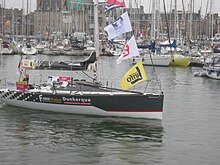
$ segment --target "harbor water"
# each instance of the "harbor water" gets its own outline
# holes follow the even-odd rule
[[[52,113],[19,108],[0,104],[0,165],[37,165],[41,164],[54,165],[68,165],[72,164],[81,165],[89,164],[100,165],[132,165],[136,164],[141,165],[175,165],[179,164],[202,165],[218,165],[220,161],[219,152],[220,154],[220,109],[219,102],[220,96],[219,92],[220,86],[220,81],[202,77],[194,77],[192,73],[201,71],[201,68],[161,67],[155,67],[158,79],[160,79],[165,97],[164,106],[163,120],[141,119],[91,116],[81,115]],[[132,65],[127,61],[122,62],[120,65],[116,65],[116,57],[100,57],[99,69],[101,70],[99,74],[106,78],[119,82],[121,78],[128,70]],[[8,80],[15,81],[18,76],[16,72],[20,55],[0,55],[0,73],[1,87]],[[83,57],[61,56],[49,56],[37,55],[29,58],[35,58],[49,60],[72,60],[81,58]],[[44,73],[38,71],[30,76],[30,82],[35,81],[35,74],[44,78]],[[152,67],[146,66],[145,68],[149,79],[152,75]],[[64,71],[66,75],[70,75],[73,73]],[[51,70],[48,74],[54,74]]]

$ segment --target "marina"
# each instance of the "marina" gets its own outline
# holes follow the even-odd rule
[[[220,136],[218,126],[220,122],[219,104],[220,70],[219,42],[220,30],[218,13],[212,11],[213,1],[207,1],[205,17],[201,13],[201,6],[197,13],[194,8],[198,7],[193,0],[189,0],[188,8],[185,9],[186,2],[170,1],[150,1],[150,10],[147,14],[145,2],[117,0],[108,0],[104,1],[94,0],[36,0],[32,9],[32,2],[28,0],[23,0],[21,9],[5,7],[9,1],[2,0],[0,8],[0,98],[0,164],[6,165],[17,164],[79,165],[92,164],[97,165],[110,164],[130,165],[137,164],[162,165],[191,164],[195,165],[208,164],[217,165],[220,160],[219,156],[220,148],[219,142]]]
[[[220,137],[218,126],[220,117],[218,104],[219,102],[219,96],[218,92],[220,85],[218,80],[212,79],[205,77],[194,77],[193,73],[203,70],[197,67],[188,68],[176,67],[157,67],[156,70],[161,81],[163,90],[165,95],[163,119],[162,121],[146,119],[140,119],[90,116],[84,115],[73,115],[23,109],[0,104],[0,114],[1,148],[2,148],[0,161],[4,164],[13,164],[15,161],[21,164],[71,164],[110,164],[135,164],[154,164],[185,164],[186,162],[190,164],[218,164],[219,160],[218,154],[220,147],[218,144]],[[105,69],[106,76],[119,81],[118,77],[123,75],[122,70],[130,69],[130,63],[126,62],[119,66],[115,64],[117,57],[101,57],[101,68]],[[5,55],[0,55],[0,76],[12,81],[17,76],[15,72],[17,68],[14,64],[20,59],[20,55],[9,56]],[[68,61],[78,57],[66,56],[45,56],[46,59],[54,60],[63,59]],[[152,70],[151,65],[145,68],[150,79]],[[40,73],[36,70],[30,78]],[[4,79],[1,79],[1,84],[4,84]],[[53,158],[59,156],[59,160]],[[30,81],[34,81],[33,77]]]

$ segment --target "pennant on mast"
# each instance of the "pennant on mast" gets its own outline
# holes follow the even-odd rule
[[[121,7],[125,7],[125,4],[124,0],[107,0],[104,7],[104,11],[107,12],[110,10],[114,9],[115,8]]]

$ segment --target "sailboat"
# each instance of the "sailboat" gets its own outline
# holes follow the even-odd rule
[[[27,55],[33,55],[37,53],[37,49],[30,44],[28,30],[28,0],[27,1],[27,11],[26,26],[26,39],[25,43],[21,49],[22,54]]]
[[[2,27],[3,39],[1,43],[1,50],[0,48],[1,52],[0,53],[3,55],[9,55],[14,54],[14,50],[11,45],[10,41],[6,38],[5,33],[6,35],[6,27],[5,12],[5,1],[2,1],[2,6],[3,4],[1,11],[2,9]]]
[[[6,40],[4,40],[1,45],[2,46],[1,49],[1,54],[4,55],[9,55],[14,54],[14,50],[11,46],[10,43]]]
[[[180,53],[179,55],[175,46],[174,48],[175,48],[173,51],[171,47],[170,51],[170,54],[168,55],[172,56],[172,59],[170,63],[170,66],[177,66],[184,67],[188,67],[191,61],[191,57],[189,57],[185,56]],[[174,41],[176,41],[177,35],[177,0],[175,0],[174,3],[175,6],[174,9],[175,14],[174,19]],[[183,6],[183,10],[185,11],[184,4]],[[170,43],[170,38],[169,41]]]
[[[133,90],[128,90],[126,86],[123,86],[123,89],[109,87],[98,81],[97,80],[97,76],[94,76],[92,81],[74,79],[71,77],[59,76],[61,77],[48,77],[49,82],[48,85],[43,84],[35,85],[30,85],[27,78],[23,81],[17,82],[17,89],[0,89],[0,101],[6,104],[29,109],[50,111],[57,112],[78,114],[106,116],[128,117],[137,118],[147,118],[162,119],[164,95],[162,91],[154,92],[145,91],[140,92]],[[27,70],[61,70],[78,71],[76,72],[82,71],[83,73],[92,68],[96,71],[97,65],[97,61],[99,54],[99,46],[98,19],[98,0],[94,0],[94,7],[95,29],[94,31],[96,52],[92,52],[88,59],[77,62],[53,61],[29,60],[21,60],[19,64],[22,67]],[[139,82],[141,82],[147,77],[141,72],[145,69],[137,64],[129,70],[129,71],[123,79],[127,84],[132,86]]]
[[[205,65],[203,67],[203,71],[207,77],[214,79],[220,80],[220,55],[216,55],[216,56],[211,57],[209,62],[205,63]]]
[[[156,24],[158,24],[160,20],[159,21],[160,14],[159,16],[160,2],[159,0],[155,0],[157,1],[152,1],[152,10],[151,15],[152,13],[151,32],[151,41],[149,45],[144,45],[142,50],[142,54],[141,57],[135,57],[132,59],[132,63],[134,64],[141,59],[142,59],[143,65],[149,66],[153,65],[155,66],[168,67],[170,63],[171,59],[171,56],[164,55],[159,52],[156,51],[156,44],[155,39],[159,39],[159,31],[160,33],[159,25],[156,26]],[[157,36],[156,34],[157,31]]]

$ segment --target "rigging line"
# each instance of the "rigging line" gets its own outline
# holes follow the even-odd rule
[[[153,73],[157,81],[159,81],[158,77],[157,77],[157,73],[153,62],[153,59],[152,59],[152,52],[150,51],[150,59],[152,64]],[[159,85],[159,87],[161,91],[161,86]],[[148,84],[146,84],[146,88]],[[151,48],[151,49],[153,49]],[[151,41],[152,42],[152,41]],[[155,41],[154,42],[155,42]],[[151,43],[152,44],[152,43]],[[155,43],[154,44],[155,44]],[[151,46],[152,47],[152,46]]]
[[[84,71],[81,72],[83,73],[89,78],[93,80],[97,79],[96,78],[89,75]]]
[[[205,14],[203,25],[202,32],[202,38],[201,39],[203,43],[203,48],[204,46],[204,41],[203,37],[205,29],[205,25],[206,21],[205,21],[207,18],[207,14],[208,10],[209,0],[207,0],[207,2]],[[201,12],[201,11],[200,10],[200,12]]]
[[[173,2],[174,1],[170,0],[170,9],[169,13],[170,11],[169,21],[169,25],[171,28],[172,20],[172,6]]]
[[[166,24],[167,28],[168,38],[169,44],[171,44],[170,37],[169,26],[167,17],[166,8],[165,0],[163,0],[164,9],[165,15]],[[171,50],[171,54],[173,59],[173,55],[172,48],[170,48]]]
[[[182,0],[182,4],[183,8],[184,16],[185,30],[186,42],[188,44],[188,48],[190,45],[190,41],[189,37],[188,28],[187,19],[186,21],[187,17],[186,19],[185,6],[183,0]]]
[[[134,4],[136,8],[138,8],[138,4],[137,0],[135,0]],[[140,11],[138,10],[137,10],[138,12]]]
[[[137,28],[136,27],[138,23],[139,25],[140,19],[139,15],[140,17],[140,10],[138,5],[138,1],[136,0],[135,1],[134,4],[135,2],[135,7],[137,8],[138,20],[137,19],[136,12],[134,12],[134,30],[133,31],[136,36],[137,34],[138,33],[134,31],[137,30]],[[137,20],[137,24],[135,23]],[[134,9],[134,11],[135,11],[135,10]]]
[[[95,88],[104,89],[114,90],[123,92],[127,92],[137,94],[143,95],[145,93],[136,91],[130,90],[125,90],[117,88],[108,87],[104,86],[99,87],[99,86],[91,84],[87,84],[83,82],[77,82],[77,84],[91,87]]]

